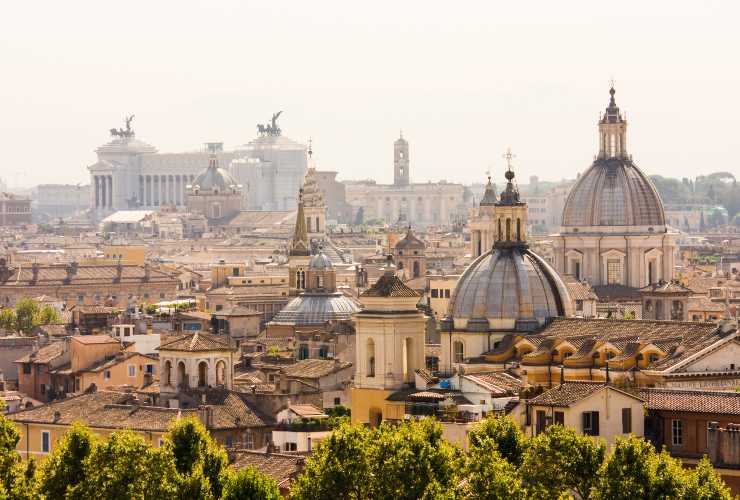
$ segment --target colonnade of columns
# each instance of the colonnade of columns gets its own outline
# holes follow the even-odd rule
[[[185,205],[187,193],[186,186],[192,183],[194,179],[194,175],[182,175],[157,174],[153,175],[139,175],[139,199],[142,205],[146,207],[151,207],[169,204],[180,206]]]
[[[397,221],[402,211],[409,222],[438,222],[447,221],[449,215],[446,195],[442,194],[438,195],[428,195],[420,196],[414,195],[406,197],[394,196],[385,196],[381,193],[377,198],[376,204],[377,216],[391,222]],[[438,207],[439,211],[436,218],[433,212],[433,207]]]
[[[113,175],[94,175],[94,205],[96,209],[113,209]]]

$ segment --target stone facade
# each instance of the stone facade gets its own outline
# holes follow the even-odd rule
[[[3,192],[0,195],[0,227],[5,226],[20,226],[32,223],[31,200],[30,199]]]

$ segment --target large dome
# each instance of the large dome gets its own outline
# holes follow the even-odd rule
[[[341,293],[315,293],[305,292],[292,300],[278,313],[274,316],[272,323],[278,324],[305,325],[321,325],[328,322],[343,321],[350,321],[354,313],[359,312],[360,309],[356,302]]]
[[[455,329],[474,331],[505,330],[533,331],[555,316],[569,316],[573,314],[571,300],[565,284],[555,270],[534,252],[522,247],[496,248],[480,256],[468,267],[460,278],[450,301],[448,315],[454,322]]]
[[[598,159],[579,179],[571,190],[564,206],[562,225],[586,227],[593,226],[645,226],[649,227],[664,226],[665,220],[663,205],[659,195],[651,181],[631,160],[619,158]]]

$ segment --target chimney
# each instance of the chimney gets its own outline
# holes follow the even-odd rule
[[[53,416],[54,422],[58,422],[61,418],[61,412],[59,411],[55,411]]]

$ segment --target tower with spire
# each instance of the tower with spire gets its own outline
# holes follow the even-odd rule
[[[311,254],[311,248],[308,233],[304,208],[303,189],[301,188],[299,192],[295,226],[293,237],[290,243],[288,254],[289,280],[289,293],[292,297],[297,295],[306,288],[306,272]]]
[[[403,135],[401,131],[399,138],[394,143],[394,186],[408,186],[410,181],[409,168],[409,146],[408,141],[403,138]]]
[[[319,186],[316,165],[313,159],[312,140],[309,140],[308,157],[308,167],[303,184],[303,207],[309,241],[313,240],[322,241],[326,239],[326,229],[327,207],[323,192]]]
[[[471,232],[471,253],[474,259],[492,248],[496,236],[495,223],[495,206],[498,201],[496,193],[496,187],[489,174],[483,197],[477,207],[473,209],[468,222]]]

